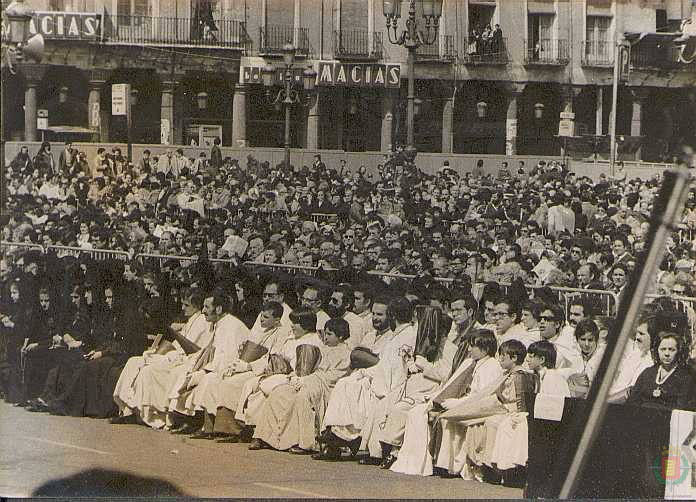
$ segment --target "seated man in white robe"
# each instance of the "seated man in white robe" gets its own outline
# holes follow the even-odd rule
[[[566,368],[573,371],[569,373],[582,373],[584,365],[582,355],[574,335],[574,330],[562,330],[565,319],[563,308],[557,305],[548,304],[543,306],[541,310],[539,323],[542,339],[551,342],[557,351],[556,368],[559,369]]]
[[[298,308],[289,315],[292,323],[292,330],[284,339],[279,337],[276,345],[269,354],[269,360],[275,356],[287,362],[287,370],[292,371],[296,369],[296,361],[297,347],[301,345],[312,345],[321,348],[323,343],[317,331],[317,318],[315,313],[306,308]],[[256,415],[261,408],[270,388],[270,382],[283,382],[284,375],[276,374],[267,366],[260,375],[254,376],[246,381],[238,401],[235,416],[237,420],[249,427],[255,426]],[[260,449],[261,445],[252,442],[249,449]],[[267,385],[261,386],[262,381]]]
[[[198,439],[211,439],[219,437],[218,442],[232,443],[238,441],[241,428],[234,419],[234,413],[246,381],[262,374],[268,362],[268,355],[273,351],[277,351],[280,344],[287,340],[289,331],[281,323],[283,308],[279,302],[270,301],[263,304],[257,323],[252,327],[247,340],[242,341],[240,356],[221,372],[215,371],[206,374],[193,392],[192,399],[195,411],[203,410],[205,414],[203,433],[194,437]]]
[[[349,447],[353,456],[359,448],[369,450],[370,456],[362,463],[379,463],[382,453],[378,438],[370,431],[362,429],[371,423],[370,417],[385,413],[388,403],[383,399],[404,384],[406,373],[404,360],[405,354],[412,353],[416,339],[416,328],[411,324],[414,308],[407,299],[401,297],[390,301],[387,308],[385,299],[376,299],[372,306],[373,324],[377,330],[381,330],[384,322],[388,322],[392,328],[389,338],[379,356],[379,362],[374,366],[357,370],[350,375],[339,380],[331,395],[324,419],[325,430],[321,439],[331,450],[329,457],[334,456],[337,448],[344,446]]]
[[[115,387],[114,400],[119,408],[120,416],[111,420],[112,423],[125,423],[131,421],[137,416],[146,424],[155,428],[164,427],[168,400],[168,392],[179,374],[190,370],[199,352],[210,343],[212,336],[210,325],[201,311],[203,303],[203,293],[197,290],[183,292],[182,310],[189,320],[185,323],[173,323],[170,327],[170,335],[174,339],[173,343],[163,340],[157,350],[149,349],[143,355],[130,358],[126,364]]]
[[[358,346],[365,335],[365,329],[363,319],[351,311],[354,304],[354,293],[353,288],[347,285],[340,285],[333,290],[329,299],[329,302],[325,309],[330,318],[341,318],[347,321],[350,329],[350,336],[347,342],[348,347],[352,349]]]
[[[519,322],[519,317],[520,313],[517,307],[512,300],[503,297],[498,299],[491,315],[495,322],[496,326],[495,334],[499,346],[506,341],[511,340],[517,340],[523,343],[526,347],[534,341],[538,341],[539,337],[530,334],[523,323]]]
[[[180,376],[169,391],[169,419],[173,419],[173,412],[183,415],[190,416],[195,415],[195,408],[193,402],[193,392],[206,374],[212,372],[222,372],[234,362],[239,359],[239,351],[242,343],[249,338],[249,330],[240,320],[224,310],[229,307],[230,299],[222,290],[217,290],[204,300],[203,310],[206,320],[212,324],[213,335],[211,341],[199,354],[191,370]]]

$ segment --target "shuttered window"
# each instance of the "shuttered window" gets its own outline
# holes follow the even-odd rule
[[[368,0],[340,0],[340,29],[343,31],[349,31],[353,30],[366,32],[368,28],[369,3]]]
[[[294,25],[294,0],[266,0],[266,26],[286,26],[292,28]]]
[[[528,14],[555,14],[555,4],[554,0],[528,0]]]

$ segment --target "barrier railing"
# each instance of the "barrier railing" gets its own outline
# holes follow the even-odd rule
[[[188,265],[198,260],[197,256],[186,257],[174,255],[165,255],[154,253],[140,253],[135,255],[134,259],[138,261],[142,264],[157,262],[160,266],[168,261],[178,261],[181,265],[185,264]]]
[[[4,254],[6,250],[36,250],[43,254],[53,251],[60,257],[86,255],[98,261],[109,259],[130,260],[132,255],[125,251],[102,249],[92,249],[69,246],[50,245],[45,248],[37,244],[1,241],[0,246]],[[571,301],[576,297],[588,298],[601,308],[596,314],[615,315],[618,304],[618,294],[608,290],[587,289],[558,286],[524,285],[531,290],[547,287],[557,295],[558,300],[564,302],[566,312]],[[339,271],[335,268],[314,267],[277,263],[246,261],[241,264],[257,270],[265,268],[276,271],[283,271],[291,275],[303,274],[316,277],[320,272],[330,273]],[[160,266],[167,261],[176,261],[183,265],[188,265],[199,260],[199,256],[189,256],[167,255],[152,253],[139,253],[131,258],[144,264],[150,261],[156,261]],[[668,296],[680,309],[688,315],[692,330],[696,329],[696,297]],[[384,279],[399,279],[414,280],[417,275],[386,272],[373,270],[366,273]],[[237,266],[238,262],[233,259],[216,258],[207,260],[213,263],[223,263]],[[451,283],[456,279],[443,277],[433,277],[434,282]],[[646,303],[666,296],[658,294],[647,294]],[[507,294],[510,284],[498,283],[503,292]],[[481,291],[486,283],[475,283],[472,288]]]
[[[0,244],[0,249],[4,250],[7,249],[11,252],[15,250],[27,250],[25,251],[33,250],[37,250],[42,254],[45,252],[43,246],[36,244],[19,242],[3,241]]]
[[[54,251],[58,257],[72,256],[79,257],[85,255],[95,260],[100,261],[111,259],[121,260],[125,261],[130,259],[129,253],[125,251],[102,249],[93,249],[71,246],[50,245],[46,247],[46,252]]]
[[[315,213],[311,213],[312,220],[318,225],[327,222],[337,222],[338,218],[337,214]]]

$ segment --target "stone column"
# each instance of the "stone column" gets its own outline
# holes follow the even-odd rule
[[[168,145],[174,144],[175,141],[174,136],[174,93],[176,85],[176,82],[170,81],[163,81],[161,89],[161,119],[160,123],[161,139],[161,144]]]
[[[102,129],[101,91],[108,78],[107,72],[100,70],[93,70],[88,74],[89,82],[88,109],[88,127],[94,131],[92,142],[107,142],[108,138],[104,133],[104,129]]]
[[[37,88],[41,82],[45,73],[47,66],[43,65],[29,63],[25,63],[20,66],[26,85],[24,103],[24,116],[25,120],[24,141],[38,141],[37,128]]]
[[[243,148],[248,146],[246,131],[246,98],[247,86],[244,84],[237,83],[234,88],[233,102],[232,145],[234,147]]]
[[[442,115],[442,153],[453,153],[453,135],[454,137],[453,126],[454,98],[450,96],[444,101]]]
[[[631,136],[641,136],[642,126],[642,115],[643,105],[648,95],[647,89],[638,88],[638,89],[631,89],[632,105],[631,127],[630,132]],[[641,160],[642,154],[642,149],[639,147],[636,151],[636,160]]]
[[[505,131],[506,156],[512,156],[517,155],[518,120],[518,100],[524,90],[524,85],[520,84],[512,84],[507,87],[506,92],[508,100],[506,114],[506,133]]]
[[[318,150],[320,147],[319,128],[320,124],[320,92],[318,88],[316,90],[315,96],[311,98],[312,100],[308,109],[307,115],[306,136],[306,148],[309,150]]]
[[[394,99],[392,90],[385,89],[384,91],[382,103],[382,114],[381,137],[381,152],[388,152],[392,150],[393,136],[393,111]]]
[[[573,126],[571,129],[571,135],[575,134],[574,124],[575,120],[574,107],[574,99],[578,96],[582,89],[579,87],[575,87],[571,85],[563,85],[561,89],[561,114],[562,112],[561,120],[568,120],[572,122]],[[562,141],[561,150],[561,156],[565,158],[566,154],[565,149],[565,143]]]

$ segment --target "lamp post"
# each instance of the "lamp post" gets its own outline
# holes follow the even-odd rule
[[[288,43],[283,46],[283,54],[284,66],[282,76],[284,83],[284,87],[279,90],[275,98],[272,98],[271,89],[274,84],[274,76],[276,72],[275,68],[267,66],[262,69],[262,74],[263,84],[266,88],[267,96],[273,105],[283,105],[285,108],[285,133],[284,137],[285,161],[286,169],[290,169],[290,129],[291,107],[294,104],[302,103],[302,97],[299,90],[293,89],[293,76],[292,72],[295,61],[296,49],[292,44]],[[311,67],[304,70],[302,77],[304,91],[309,97],[313,93],[315,86],[316,73]]]
[[[21,0],[13,0],[3,12],[7,22],[8,35],[6,41],[7,45],[3,44],[5,51],[5,61],[11,74],[16,74],[15,63],[30,59],[40,62],[43,56],[44,43],[42,35],[38,34],[30,37],[30,23],[35,11]],[[4,120],[0,120],[0,160],[2,164],[2,175],[4,179],[5,153],[5,141]],[[6,198],[6,183],[2,183],[0,190],[0,213],[4,213]]]
[[[388,36],[390,43],[404,46],[408,50],[407,65],[408,88],[407,103],[407,145],[405,152],[408,159],[412,162],[417,153],[414,143],[414,119],[415,89],[414,74],[416,50],[423,45],[433,45],[437,40],[439,22],[442,12],[442,0],[410,0],[408,16],[406,20],[406,27],[399,36],[397,32],[397,23],[401,16],[401,0],[383,0],[383,12],[385,17]],[[424,30],[419,29],[416,17],[416,2],[421,5],[425,23]]]

